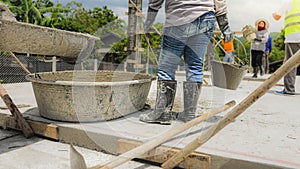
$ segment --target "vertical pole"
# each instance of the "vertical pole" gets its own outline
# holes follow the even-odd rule
[[[56,72],[56,67],[57,63],[56,65],[57,60],[55,55],[52,59],[52,72]]]
[[[142,8],[142,0],[129,0],[128,7],[128,29],[127,34],[128,38],[127,51],[127,59],[131,60],[135,60],[135,65],[137,64],[141,64],[141,54],[139,51],[139,50],[141,47],[142,18],[142,12],[141,14]]]
[[[142,0],[136,0],[136,6],[137,10],[136,15],[137,20],[136,27],[136,45],[135,50],[136,48],[136,54],[135,58],[136,60],[136,64],[141,64],[141,53],[139,49],[141,48],[141,38],[142,32],[141,34],[142,30],[142,12],[141,14],[142,8]]]
[[[127,60],[133,60],[135,59],[135,55],[136,39],[136,29],[137,19],[136,15],[137,9],[135,8],[136,2],[138,0],[129,0],[128,7],[128,27],[127,34],[128,38],[127,51]],[[126,64],[126,68],[128,65],[129,64]],[[135,4],[132,4],[133,3]]]
[[[98,62],[97,58],[92,59],[94,60],[94,71],[97,71],[98,67]]]
[[[150,47],[148,44],[147,55],[147,59],[146,70],[146,74],[149,74],[149,63],[150,51]]]
[[[80,63],[81,70],[84,70],[84,64],[82,60]]]

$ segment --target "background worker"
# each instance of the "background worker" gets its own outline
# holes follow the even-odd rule
[[[183,55],[186,67],[186,80],[183,84],[184,98],[184,112],[180,114],[180,119],[184,121],[188,121],[194,118],[198,100],[202,85],[203,77],[203,73],[202,69],[203,65],[203,59],[208,45],[213,33],[215,19],[216,18],[220,29],[223,34],[225,42],[232,40],[233,36],[228,24],[226,0],[207,0],[203,1],[179,0],[149,0],[147,16],[144,27],[145,32],[148,33],[160,8],[165,1],[165,6],[166,20],[164,25],[160,51],[157,76],[158,74],[156,104],[153,111],[140,115],[140,120],[144,122],[166,124],[170,124],[172,118],[171,111],[173,104],[176,91],[176,87],[175,72],[180,61]]]
[[[260,19],[255,22],[256,30],[257,28],[256,34],[256,38],[253,39],[251,43],[251,56],[252,62],[251,64],[253,68],[253,78],[257,78],[258,68],[260,71],[260,75],[263,76],[264,74],[264,70],[262,66],[262,60],[265,52],[266,44],[267,41],[269,36],[268,27],[269,29],[269,24],[266,20],[262,19]]]
[[[285,61],[291,58],[300,48],[300,0],[284,0],[282,4],[280,9],[274,13],[273,14],[273,18],[276,20],[280,20],[282,16],[286,15],[285,16]],[[295,87],[297,68],[295,68],[285,76],[284,77],[284,87],[283,91],[279,91],[275,92],[278,94],[289,95],[295,95]]]
[[[266,43],[266,47],[265,52],[263,58],[262,64],[263,64],[264,71],[267,75],[269,72],[269,58],[272,54],[272,38],[269,34],[268,41]]]

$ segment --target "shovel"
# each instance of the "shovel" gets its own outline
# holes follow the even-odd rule
[[[72,145],[71,146],[70,150],[71,166],[76,167],[70,169],[78,169],[78,166],[82,166],[84,167],[79,169],[108,169],[116,167],[124,163],[140,156],[151,150],[161,144],[167,141],[174,136],[175,136],[184,131],[204,121],[217,114],[226,110],[235,105],[235,101],[231,101],[218,108],[212,110],[211,112],[203,114],[202,116],[198,117],[171,130],[163,134],[163,135],[153,139],[129,151],[114,158],[108,162],[104,165],[98,165],[91,168],[87,168],[84,160],[81,154],[76,151]],[[78,160],[73,160],[76,159]]]

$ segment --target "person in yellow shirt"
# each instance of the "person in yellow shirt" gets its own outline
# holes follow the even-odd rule
[[[300,48],[300,0],[284,0],[280,9],[277,11],[273,13],[273,18],[276,20],[280,20],[283,15],[285,15],[285,47],[285,61],[291,58]],[[284,87],[283,91],[276,91],[275,94],[288,95],[295,95],[295,87],[297,68],[295,68],[285,76],[284,77]]]

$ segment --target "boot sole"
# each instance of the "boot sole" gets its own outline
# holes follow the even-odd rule
[[[171,122],[167,122],[157,121],[142,121],[141,119],[142,122],[156,124],[167,125],[171,125]]]

